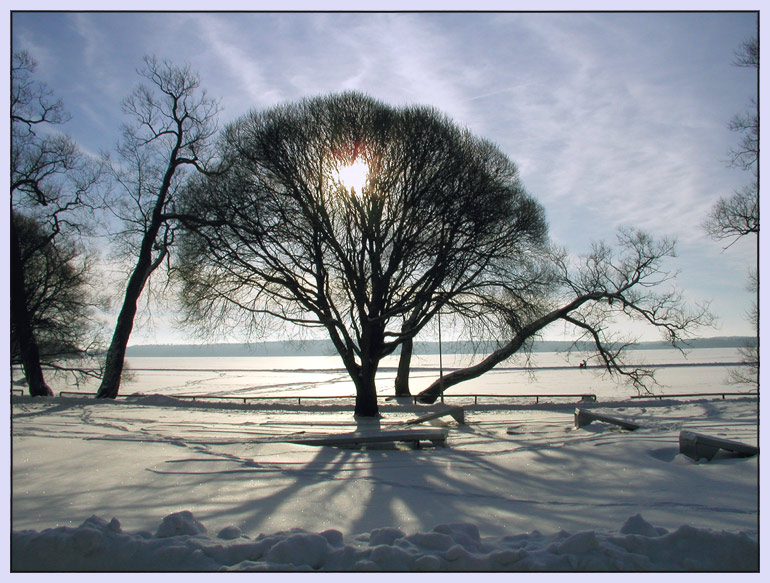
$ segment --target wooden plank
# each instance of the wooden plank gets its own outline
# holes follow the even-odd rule
[[[349,433],[318,435],[288,440],[289,443],[308,445],[329,445],[334,446],[357,445],[369,443],[382,443],[409,442],[419,446],[419,441],[429,441],[436,445],[445,446],[448,429],[425,429],[423,430],[410,430],[384,431],[369,433],[361,433],[355,432]]]
[[[739,442],[722,438],[709,436],[681,429],[679,437],[679,446],[680,452],[697,461],[703,458],[711,460],[718,451],[720,449],[732,452],[744,457],[750,457],[759,453],[759,448]]]
[[[616,425],[631,431],[635,430],[642,427],[638,424],[627,420],[598,413],[579,408],[576,408],[574,420],[575,428],[579,428],[588,425],[594,421],[599,421]]]
[[[443,416],[448,415],[455,419],[459,425],[464,424],[464,407],[456,406],[454,407],[450,407],[443,409],[421,416],[417,418],[408,420],[406,423],[411,425],[439,418]]]

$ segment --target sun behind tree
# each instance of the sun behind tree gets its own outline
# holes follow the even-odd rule
[[[359,158],[353,162],[339,167],[336,173],[335,179],[342,185],[352,193],[358,196],[362,196],[368,180],[370,170],[368,165],[364,161]]]

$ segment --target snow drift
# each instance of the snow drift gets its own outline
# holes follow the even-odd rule
[[[58,527],[40,532],[29,530],[12,533],[12,570],[18,571],[444,571],[757,571],[759,551],[757,540],[743,533],[718,532],[684,525],[672,532],[649,524],[639,514],[629,518],[616,533],[589,531],[543,534],[537,531],[498,537],[481,537],[477,525],[466,523],[437,525],[431,532],[407,534],[397,528],[383,528],[348,538],[336,529],[315,533],[297,529],[249,538],[235,526],[225,527],[213,538],[189,510],[165,516],[154,535],[146,531],[124,533],[117,518],[108,521],[93,515],[78,527]]]

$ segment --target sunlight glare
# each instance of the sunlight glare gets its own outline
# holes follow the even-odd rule
[[[338,181],[347,188],[353,191],[357,196],[361,196],[369,173],[369,169],[366,163],[360,160],[357,160],[351,164],[340,167],[337,172]]]

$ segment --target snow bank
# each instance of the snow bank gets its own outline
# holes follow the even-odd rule
[[[476,524],[441,524],[431,531],[407,535],[399,528],[385,528],[347,537],[335,529],[316,533],[295,529],[249,539],[235,526],[225,527],[213,538],[189,510],[165,516],[155,534],[145,531],[125,533],[115,517],[109,522],[94,515],[75,528],[62,526],[41,531],[12,531],[11,564],[13,571],[493,571],[758,571],[759,549],[757,540],[747,535],[682,526],[672,532],[650,524],[639,515],[630,517],[616,533],[589,531],[543,534],[537,531],[496,537],[481,537]]]

